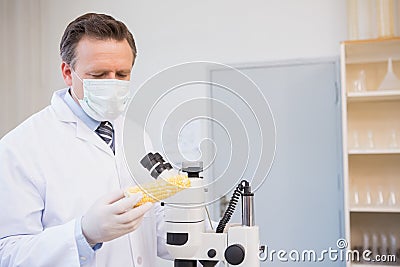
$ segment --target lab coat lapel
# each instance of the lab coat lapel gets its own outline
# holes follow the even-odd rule
[[[51,101],[51,105],[54,110],[56,115],[59,120],[64,122],[71,123],[76,123],[77,126],[76,131],[76,137],[89,142],[110,155],[110,156],[114,156],[114,155],[110,147],[108,147],[106,143],[93,131],[88,128],[81,120],[77,118],[64,101],[63,98],[68,89],[69,88],[59,90],[54,93]]]
[[[77,128],[76,137],[91,143],[96,146],[100,149],[112,156],[114,156],[114,155],[110,147],[93,131],[88,128],[81,120],[77,119]]]

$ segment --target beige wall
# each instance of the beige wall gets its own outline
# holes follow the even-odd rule
[[[42,1],[4,0],[0,2],[0,25],[1,29],[0,48],[1,63],[0,72],[0,136],[17,125],[20,122],[43,106],[48,102],[48,96],[50,92],[44,83],[42,59],[41,53],[43,40],[46,36],[42,36],[42,14],[41,7]]]

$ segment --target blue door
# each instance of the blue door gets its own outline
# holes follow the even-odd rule
[[[255,208],[256,224],[260,226],[260,242],[268,247],[268,252],[284,250],[288,253],[280,261],[275,254],[262,262],[261,266],[345,266],[345,262],[331,258],[326,254],[321,257],[322,250],[337,249],[336,241],[344,236],[343,213],[343,196],[341,154],[341,116],[338,61],[334,59],[324,59],[320,60],[308,60],[239,67],[238,69],[255,82],[269,103],[276,126],[276,149],[273,163],[267,178],[255,194]],[[212,126],[212,135],[219,154],[223,157],[216,158],[212,166],[212,172],[216,177],[224,172],[231,148],[227,140],[227,132]],[[211,92],[212,99],[221,101],[250,122],[253,118],[251,113],[238,106],[238,96],[227,91],[212,87]],[[211,70],[211,80],[216,83],[233,85],[241,83],[235,80],[237,75],[233,69]],[[311,255],[311,260],[296,259],[296,250],[299,254],[309,250],[315,250],[316,256]],[[250,176],[256,165],[252,158],[243,177]],[[246,130],[249,136],[258,134],[259,128],[250,124]],[[211,106],[211,116],[222,117],[218,106]],[[270,144],[273,136],[267,133],[262,136],[264,144]],[[260,140],[249,138],[249,143],[254,148],[260,147]],[[231,222],[240,222],[240,206],[239,206]],[[213,208],[214,219],[220,215],[217,202]],[[227,130],[236,130],[232,124]],[[259,164],[271,164],[268,162],[259,162]],[[264,149],[272,149],[268,145]]]

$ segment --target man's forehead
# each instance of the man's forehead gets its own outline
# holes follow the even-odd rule
[[[90,53],[112,53],[123,52],[129,54],[133,57],[133,53],[131,47],[126,39],[122,40],[107,39],[103,40],[99,39],[84,37],[77,43],[76,52],[81,55],[83,52]]]
[[[133,58],[133,53],[130,46],[126,39],[120,41],[112,39],[101,40],[93,38],[83,37],[78,43],[76,50],[76,64],[81,64],[89,65],[86,67],[108,70],[112,69],[113,71],[117,66],[119,71],[129,70],[132,68]]]

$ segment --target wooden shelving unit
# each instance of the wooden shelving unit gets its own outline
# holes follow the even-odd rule
[[[400,149],[349,149],[348,152],[349,155],[368,155],[368,154],[372,155],[377,154],[375,155],[384,154],[400,154]]]
[[[400,90],[383,90],[379,91],[375,90],[367,90],[369,91],[361,92],[348,92],[347,94],[347,98],[348,102],[361,102],[386,101],[396,101],[400,100]]]
[[[400,213],[400,208],[398,207],[390,208],[392,207],[351,207],[350,210],[350,212],[357,212],[376,213]]]
[[[394,74],[400,79],[400,38],[342,42],[341,47],[341,62],[342,96],[343,148],[345,196],[345,218],[346,238],[349,244],[348,249],[360,248],[392,254],[400,254],[400,87],[393,90],[378,90],[379,86],[387,73],[388,59],[392,58]],[[347,266],[363,267],[370,266],[400,266],[399,257],[396,263],[365,263],[348,262]]]

